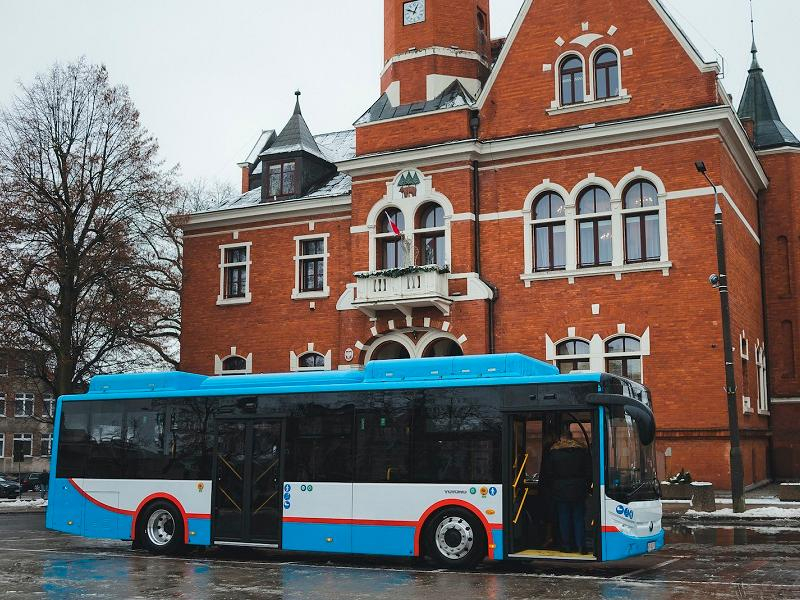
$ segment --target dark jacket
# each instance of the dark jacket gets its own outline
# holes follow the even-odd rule
[[[545,457],[542,469],[542,483],[550,492],[554,500],[558,502],[576,502],[584,500],[590,489],[593,476],[590,454],[587,449],[576,442],[572,441],[566,442],[558,441],[550,450]]]

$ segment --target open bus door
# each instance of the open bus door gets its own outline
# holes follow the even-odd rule
[[[506,422],[508,460],[504,475],[504,488],[506,492],[506,537],[509,541],[508,556],[514,558],[542,558],[568,560],[597,560],[600,556],[600,495],[597,483],[600,465],[599,446],[595,438],[598,431],[596,409],[568,410],[559,409],[522,412],[507,415]],[[585,469],[569,469],[574,476],[569,482],[556,470],[582,464]],[[569,455],[565,463],[564,452]]]

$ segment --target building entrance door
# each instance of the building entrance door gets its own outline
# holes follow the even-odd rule
[[[215,543],[230,543],[275,546],[279,544],[282,513],[282,422],[277,420],[264,421],[218,421],[215,459],[213,534]]]

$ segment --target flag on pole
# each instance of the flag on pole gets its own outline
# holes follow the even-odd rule
[[[401,236],[401,232],[398,227],[396,223],[390,214],[387,211],[386,215],[393,233],[397,236]]]

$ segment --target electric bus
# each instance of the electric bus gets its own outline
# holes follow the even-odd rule
[[[654,451],[655,425],[648,388],[624,378],[595,372],[561,373],[552,365],[518,354],[373,361],[360,370],[209,377],[181,372],[95,376],[86,393],[58,398],[46,522],[49,529],[81,536],[127,540],[156,554],[173,554],[185,545],[253,546],[291,551],[427,557],[448,568],[470,568],[483,560],[534,560],[611,561],[653,552],[663,546],[662,511]],[[560,548],[551,487],[540,472],[554,443],[566,435],[585,451],[587,471],[583,552]]]

